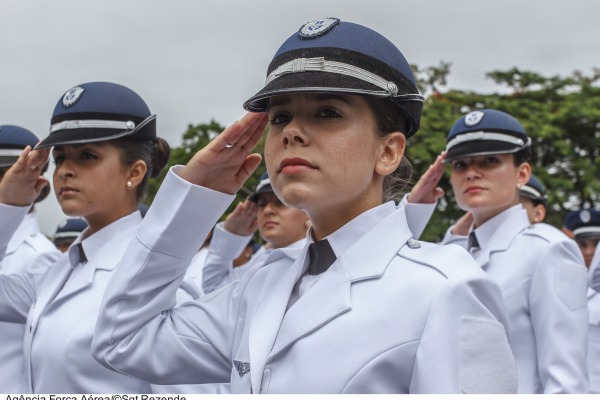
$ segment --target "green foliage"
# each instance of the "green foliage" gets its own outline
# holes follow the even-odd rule
[[[445,88],[450,69],[450,64],[442,62],[437,66],[422,69],[413,65],[420,92],[427,95],[419,133],[407,141],[407,156],[412,162],[414,171],[413,182],[423,173],[445,147],[447,133],[455,121],[462,115],[476,109],[493,108],[508,112],[521,122],[532,139],[533,149],[532,169],[546,188],[550,207],[546,221],[559,228],[568,209],[600,206],[600,145],[600,70],[594,70],[589,76],[577,71],[567,77],[545,77],[532,71],[523,71],[515,68],[505,71],[493,71],[487,74],[503,92],[487,94]],[[215,120],[207,124],[190,125],[184,134],[182,147],[173,148],[169,165],[184,164],[199,150],[224,129]],[[425,241],[438,241],[450,225],[463,214],[454,201],[447,171],[440,185],[446,192],[422,237]],[[241,190],[232,206],[252,193],[265,167],[263,163]],[[167,170],[159,178],[151,180],[146,203],[150,205]],[[264,142],[264,136],[256,151],[262,153]]]

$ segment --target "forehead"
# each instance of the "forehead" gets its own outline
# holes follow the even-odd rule
[[[75,151],[85,149],[100,149],[104,148],[111,147],[107,142],[89,142],[91,143],[74,144],[62,145],[58,146],[54,146],[52,152],[62,152]]]

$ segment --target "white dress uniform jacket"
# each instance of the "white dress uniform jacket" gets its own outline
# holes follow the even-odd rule
[[[81,244],[89,261],[85,263],[79,261],[78,241],[42,275],[21,274],[0,276],[0,319],[25,325],[24,345],[26,393],[147,393],[151,392],[149,384],[105,368],[92,357],[90,350],[93,333],[100,302],[107,284],[141,221],[141,216],[138,211],[120,219],[84,240]],[[0,205],[0,219],[13,231],[26,212],[26,208]]]
[[[589,323],[588,362],[588,368],[590,383],[590,393],[600,393],[600,294],[591,288],[588,288],[588,301]]]
[[[24,273],[40,274],[56,261],[61,254],[52,242],[41,233],[34,212],[27,214],[8,242],[4,250],[0,250],[0,275]],[[25,332],[24,324],[7,322],[0,322],[0,393],[22,393],[26,391],[25,380],[25,370],[23,354],[23,339]],[[3,234],[7,236],[11,232],[3,225]],[[1,243],[6,243],[5,239]]]
[[[388,217],[374,221],[369,219],[364,231],[288,310],[288,305],[292,291],[305,272],[307,248],[274,250],[265,263],[250,270],[241,279],[194,302],[174,308],[177,285],[201,241],[192,243],[188,238],[203,238],[234,197],[183,182],[171,169],[123,260],[123,268],[119,269],[107,289],[92,346],[95,357],[108,367],[156,383],[231,382],[232,393],[406,393],[510,392],[516,391],[516,373],[507,338],[505,311],[498,288],[460,247],[435,245],[412,240],[404,212],[390,203],[373,210]]]
[[[530,225],[525,211],[519,203],[499,214],[474,230],[481,248],[472,255],[485,272],[499,284],[502,291],[510,323],[510,341],[518,368],[519,393],[588,393],[587,364],[587,322],[588,318],[586,302],[587,278],[583,258],[575,243],[554,227],[541,223]],[[454,237],[446,235],[445,241],[451,238],[453,243],[463,242]]]
[[[253,255],[249,261],[242,265],[234,268],[233,261],[244,249],[253,235],[241,236],[224,230],[224,222],[216,225],[214,229],[210,247],[206,256],[202,277],[202,286],[204,293],[209,293],[232,282],[240,279],[242,275],[254,265],[264,262],[272,250],[262,247]],[[409,203],[406,194],[397,207],[406,209],[408,226],[416,239],[421,235],[435,209],[435,203],[429,204]],[[290,248],[302,248],[307,244],[304,238],[289,245]],[[197,256],[195,256],[190,267],[197,266]],[[190,276],[189,268],[186,276]]]

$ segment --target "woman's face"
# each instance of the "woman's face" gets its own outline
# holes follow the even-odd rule
[[[54,190],[58,201],[64,213],[70,216],[79,216],[85,218],[92,228],[97,225],[103,226],[133,211],[136,207],[135,194],[135,188],[127,188],[129,170],[122,165],[120,151],[115,147],[107,142],[98,142],[79,145],[67,145],[54,147],[52,155],[56,166],[53,177]]]
[[[583,255],[586,267],[589,268],[590,266],[600,239],[596,238],[590,239],[575,239]]]
[[[514,163],[513,154],[502,154],[500,155],[487,155],[461,158],[451,162],[451,182],[456,200],[461,209],[472,212],[475,219],[475,225],[479,226],[489,219],[516,204],[519,199],[518,185],[524,185],[530,177],[530,167],[526,162],[517,167]]]
[[[308,227],[308,216],[301,210],[285,206],[276,196],[274,193],[263,193],[258,196],[257,203],[258,207],[257,218],[258,227],[261,237],[266,241],[270,243],[272,248],[279,248],[288,246],[295,242],[304,238]]]
[[[280,199],[288,206],[305,210],[309,215],[316,229],[326,220],[330,221],[329,226],[334,229],[367,210],[382,203],[382,193],[383,175],[380,170],[386,147],[386,139],[377,136],[373,114],[366,100],[360,96],[331,94],[295,94],[272,97],[269,108],[270,130],[265,143],[265,158],[272,186]],[[400,156],[404,149],[404,137],[402,134]]]

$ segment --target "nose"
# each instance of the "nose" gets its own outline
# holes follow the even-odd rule
[[[471,180],[476,179],[481,177],[481,175],[476,163],[472,162],[468,165],[466,172],[466,178],[467,180]]]
[[[75,176],[75,172],[69,162],[65,159],[60,163],[61,164],[56,166],[55,173],[61,179],[71,178]]]
[[[299,120],[299,118],[295,117],[288,122],[283,130],[281,137],[282,139],[282,144],[286,147],[290,145],[305,145],[309,142],[307,136],[304,132],[302,125]]]
[[[265,216],[270,216],[274,214],[274,209],[273,204],[270,200],[264,207],[262,211]]]

